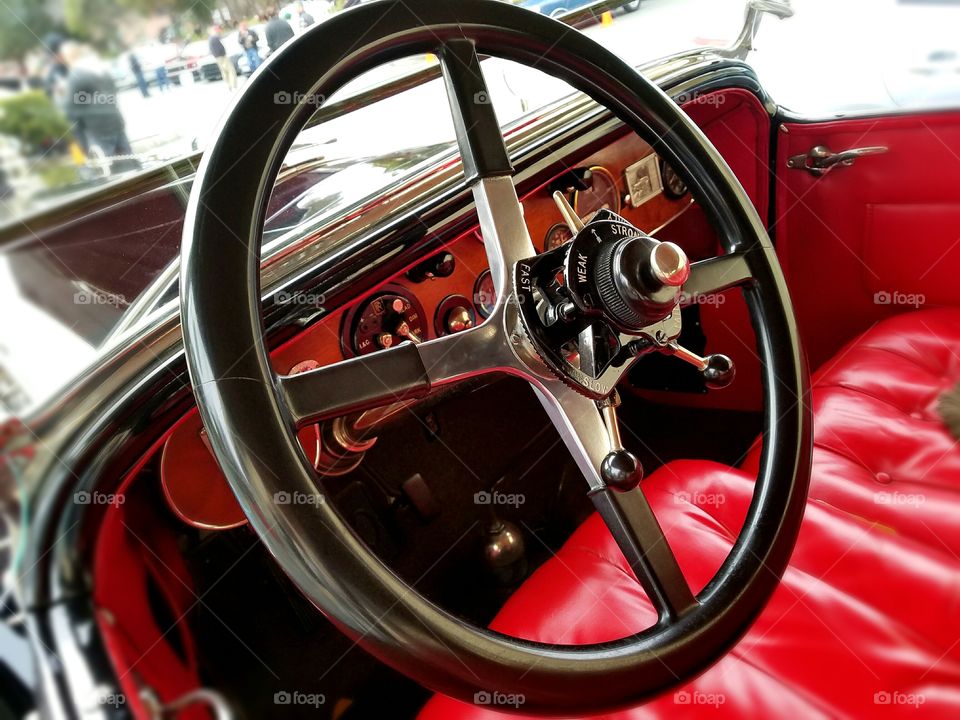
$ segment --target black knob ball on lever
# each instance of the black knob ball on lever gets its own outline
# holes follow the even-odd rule
[[[606,485],[622,492],[630,491],[638,486],[643,476],[643,470],[639,460],[635,455],[626,449],[621,448],[612,451],[606,455],[601,464],[600,471],[601,477]]]
[[[596,402],[600,411],[608,434],[611,450],[604,458],[600,467],[600,475],[605,484],[621,492],[625,492],[635,489],[643,478],[643,470],[639,459],[632,453],[624,448],[619,431],[616,409],[620,402],[619,395],[615,392],[606,399]]]
[[[726,387],[731,384],[735,377],[735,367],[733,362],[728,356],[719,353],[706,356],[707,367],[702,370],[706,386],[712,389],[721,389]]]
[[[672,342],[666,345],[666,350],[683,360],[697,367],[703,375],[705,383],[710,389],[721,389],[727,387],[735,379],[735,367],[733,362],[728,356],[718,353],[703,357],[675,343]]]

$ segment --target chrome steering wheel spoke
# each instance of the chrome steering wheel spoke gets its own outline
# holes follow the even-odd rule
[[[692,263],[690,267],[690,276],[684,284],[680,301],[681,305],[698,302],[703,296],[724,291],[736,287],[744,286],[754,283],[754,278],[747,260],[747,252],[733,252]]]
[[[488,323],[466,331],[417,344],[410,342],[298,374],[277,376],[276,380],[291,419],[298,428],[327,418],[364,410],[382,405],[419,398],[440,386],[472,377],[502,370],[511,371],[516,360],[506,347],[499,325]]]
[[[661,624],[676,620],[695,607],[697,603],[641,487],[623,493],[606,485],[601,474],[601,467],[608,454],[618,449],[609,432],[596,402],[580,394],[560,381],[551,381],[544,383],[535,383],[534,388],[547,413],[587,481],[591,499],[617,543],[626,560],[657,610]]]
[[[463,165],[464,173],[474,195],[481,231],[499,304],[502,308],[511,293],[510,278],[514,264],[536,254],[523,217],[523,211],[511,178],[513,171],[473,42],[465,38],[446,42],[438,52]]]

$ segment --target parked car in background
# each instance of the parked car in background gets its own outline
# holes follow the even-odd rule
[[[183,63],[183,71],[191,73],[193,81],[210,80],[219,79],[220,74],[215,61],[210,51],[208,41],[204,39],[189,43],[181,50],[180,57]]]
[[[522,7],[550,17],[557,18],[571,12],[593,4],[594,0],[525,0],[520,3]],[[628,0],[619,7],[625,12],[632,12],[638,10],[642,0]]]
[[[110,71],[117,89],[122,91],[137,87],[137,82],[130,65],[130,56],[134,54],[139,62],[148,86],[156,85],[156,70],[162,66],[167,68],[168,76],[172,77],[171,66],[179,62],[179,52],[175,43],[152,43],[152,44],[137,46],[118,55],[110,65]]]

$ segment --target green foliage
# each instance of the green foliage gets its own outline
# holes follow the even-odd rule
[[[25,150],[32,153],[46,151],[54,145],[64,141],[69,132],[70,126],[67,120],[43,91],[32,91],[11,96],[0,101],[0,133],[17,138],[24,146]]]
[[[54,24],[45,8],[45,4],[36,0],[4,0],[0,12],[0,59],[21,61],[29,50],[42,46],[41,39],[45,34],[54,29]]]

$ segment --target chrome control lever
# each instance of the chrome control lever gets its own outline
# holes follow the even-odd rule
[[[583,228],[585,224],[581,218],[576,213],[576,212],[562,192],[556,190],[552,196],[559,210],[564,222],[568,227],[572,234],[575,235]]]
[[[605,457],[601,464],[600,474],[606,485],[622,492],[630,491],[637,487],[642,479],[643,473],[642,465],[637,457],[623,447],[617,418],[616,409],[620,403],[619,395],[615,390],[611,395],[603,400],[597,401],[597,405],[603,419],[607,432],[611,450]]]
[[[714,354],[703,357],[679,345],[675,342],[670,342],[665,346],[665,350],[697,368],[703,374],[706,385],[713,389],[719,389],[727,387],[733,380],[735,376],[735,367],[733,362],[728,356],[721,354]]]

